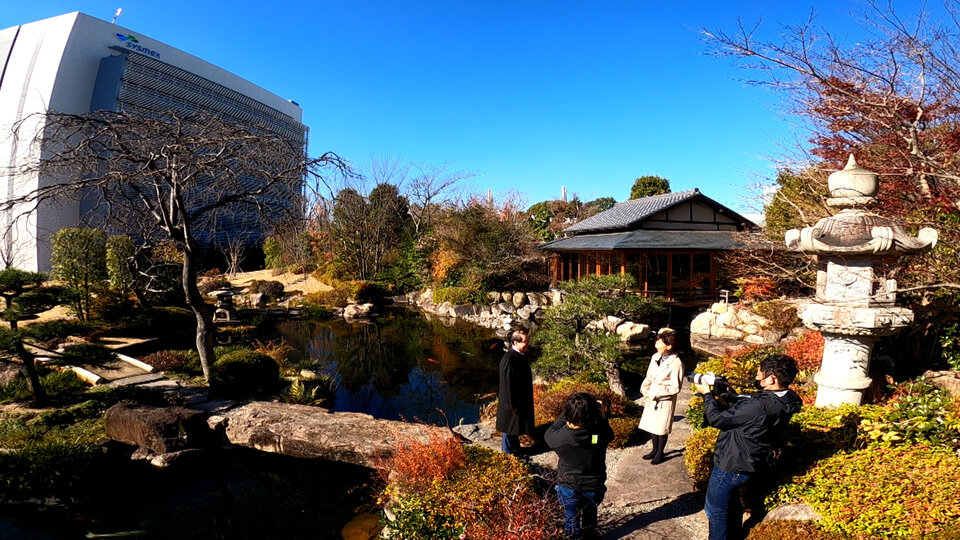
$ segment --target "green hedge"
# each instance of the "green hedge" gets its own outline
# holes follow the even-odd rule
[[[437,288],[433,293],[433,300],[434,304],[440,304],[447,302],[456,305],[476,303],[478,293],[475,289],[467,287],[445,287]]]
[[[861,538],[869,537],[919,538],[942,532],[956,525],[960,516],[960,458],[953,452],[924,444],[907,446],[887,447],[876,445],[849,454],[841,453],[820,462],[808,472],[777,492],[776,499],[781,502],[805,501],[822,516],[820,526],[827,531]]]

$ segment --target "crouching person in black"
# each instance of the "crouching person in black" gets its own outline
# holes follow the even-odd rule
[[[607,445],[613,440],[613,432],[603,414],[601,405],[591,394],[579,393],[571,396],[565,404],[564,410],[554,424],[546,430],[545,441],[559,456],[558,479],[555,488],[565,513],[565,534],[571,538],[595,538],[597,533],[597,508],[605,496],[606,467],[605,458]]]
[[[760,393],[748,398],[739,399],[731,408],[723,409],[706,385],[695,384],[694,389],[703,396],[707,424],[720,430],[714,457],[714,465],[707,489],[705,509],[709,522],[709,540],[722,540],[741,537],[742,512],[730,512],[731,508],[740,508],[738,488],[748,481],[768,460],[772,447],[779,442],[793,414],[800,410],[802,402],[799,396],[788,388],[798,373],[794,359],[784,355],[773,355],[761,361],[756,377]]]

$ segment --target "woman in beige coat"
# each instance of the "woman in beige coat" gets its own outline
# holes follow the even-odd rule
[[[665,329],[659,332],[655,344],[657,352],[651,359],[646,376],[641,387],[644,407],[638,428],[651,434],[653,449],[642,458],[650,460],[652,464],[658,464],[664,461],[664,451],[668,435],[671,431],[678,393],[682,385],[683,367],[681,360],[674,352],[675,334]]]

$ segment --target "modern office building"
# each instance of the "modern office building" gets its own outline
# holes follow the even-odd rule
[[[302,113],[300,106],[203,60],[138,33],[81,13],[76,12],[0,30],[0,200],[6,200],[57,180],[37,174],[22,175],[26,160],[37,159],[24,142],[44,126],[27,121],[47,111],[76,114],[105,110],[149,115],[166,111],[205,111],[234,122],[256,124],[305,148],[308,129],[301,123]],[[33,208],[23,207],[0,211],[0,262],[26,269],[49,270],[50,249],[49,237],[61,228],[81,225],[90,204],[65,200]],[[259,235],[259,221],[236,215],[232,221],[220,221],[215,232],[204,233],[199,239],[208,247],[221,246],[225,236],[240,234],[251,240]],[[15,134],[14,126],[22,127]]]

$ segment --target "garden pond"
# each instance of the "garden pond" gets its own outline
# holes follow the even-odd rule
[[[341,464],[303,460],[238,448],[203,454],[169,469],[158,470],[141,461],[129,461],[130,448],[112,442],[94,457],[80,488],[82,502],[69,505],[0,505],[0,538],[95,538],[99,534],[121,533],[136,538],[340,538],[339,529],[357,512],[373,507],[379,482],[368,469]],[[493,400],[498,385],[497,367],[504,350],[504,340],[489,330],[461,322],[442,321],[402,307],[391,307],[370,321],[350,323],[337,319],[322,322],[285,321],[278,324],[277,331],[294,349],[294,359],[301,367],[328,374],[337,382],[331,410],[364,412],[379,418],[421,421],[439,425],[476,422],[480,406]],[[637,389],[651,349],[648,343],[627,353],[633,372],[623,374],[629,389]]]

